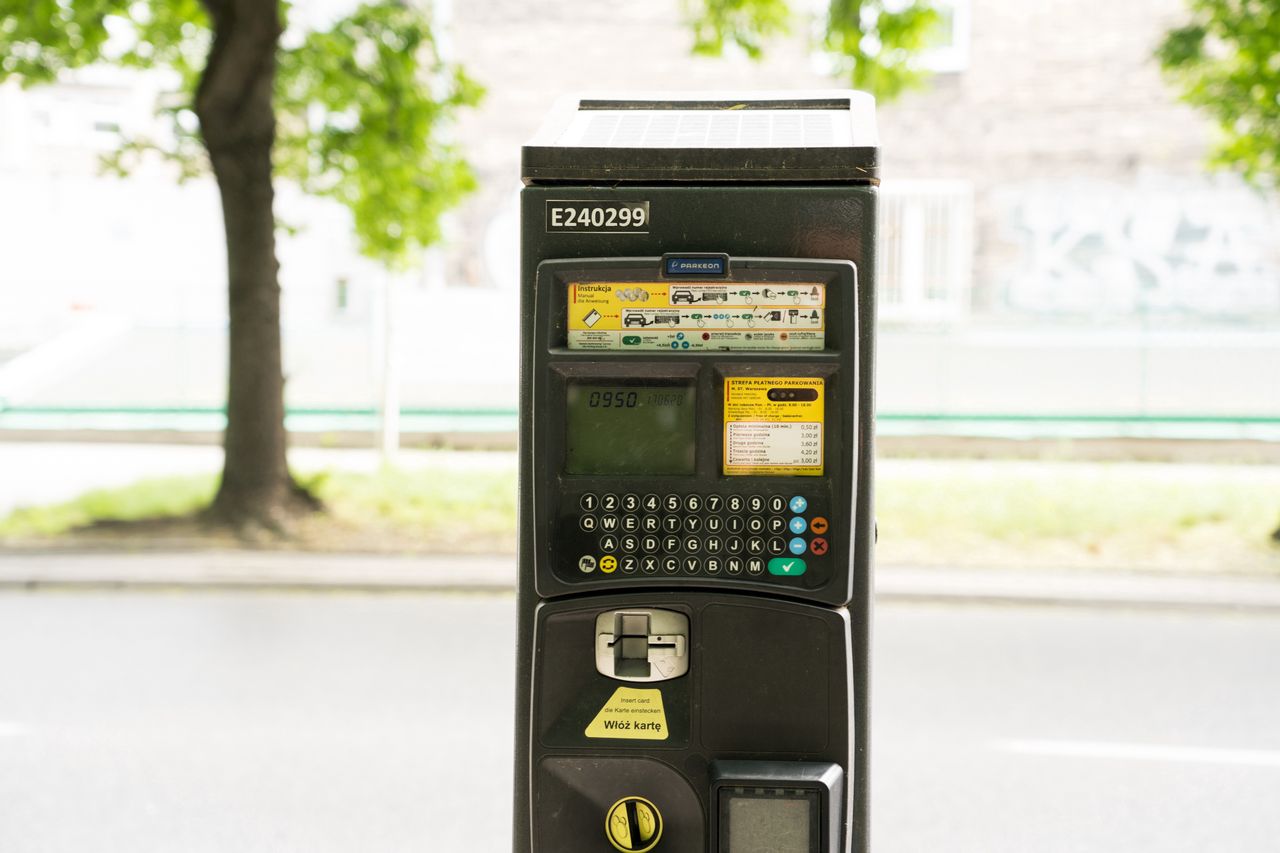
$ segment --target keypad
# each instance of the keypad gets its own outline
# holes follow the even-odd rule
[[[827,560],[836,531],[831,527],[829,502],[824,494],[758,493],[753,494],[585,492],[568,499],[565,505],[577,510],[561,516],[553,541],[569,567],[566,578],[591,579],[606,575],[648,577],[656,576],[754,579],[766,582],[809,575],[829,576]]]

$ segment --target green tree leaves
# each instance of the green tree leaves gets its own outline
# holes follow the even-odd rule
[[[128,18],[127,0],[89,0],[77,3],[54,0],[3,0],[0,4],[0,79],[16,75],[27,85],[53,81],[61,71],[96,62],[109,35],[104,22],[107,17]]]
[[[694,52],[703,55],[719,57],[727,44],[733,44],[753,58],[763,56],[763,40],[787,31],[791,12],[785,0],[685,0],[686,15],[694,32]]]
[[[365,254],[396,268],[411,265],[422,249],[440,240],[440,217],[474,187],[474,177],[458,149],[448,140],[448,126],[459,110],[478,103],[483,91],[461,68],[442,59],[427,16],[420,4],[388,0],[371,0],[320,30],[287,33],[277,53],[276,94],[277,135],[274,156],[277,174],[297,180],[307,191],[336,199],[350,209],[359,246]],[[96,63],[171,72],[175,90],[159,105],[171,132],[162,139],[127,139],[107,161],[108,168],[127,173],[141,156],[156,152],[177,164],[183,177],[203,172],[207,161],[192,104],[212,41],[209,18],[198,0],[0,0],[0,80],[15,76],[26,85],[51,82],[63,71]]]
[[[1205,111],[1216,120],[1222,135],[1211,157],[1214,164],[1238,169],[1254,184],[1274,189],[1280,188],[1280,0],[1190,0],[1191,20],[1167,33],[1156,54],[1168,78],[1180,88],[1183,99]]]
[[[443,61],[428,22],[411,4],[369,3],[325,30],[309,33],[298,47],[282,51],[279,62],[277,164],[283,174],[298,179],[307,191],[335,198],[352,210],[355,230],[364,253],[395,266],[409,264],[419,250],[440,240],[440,216],[476,184],[460,151],[447,139],[448,127],[458,110],[479,102],[483,90],[462,69]]]
[[[936,36],[942,19],[930,0],[829,0],[817,46],[831,58],[837,76],[883,100],[890,100],[908,89],[922,84],[928,75],[919,63],[919,55]],[[717,56],[727,44],[735,44],[756,59],[762,54],[764,40],[788,30],[792,12],[786,0],[686,0],[686,11],[695,35],[695,52]]]

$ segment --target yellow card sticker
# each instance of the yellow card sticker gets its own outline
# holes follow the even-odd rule
[[[731,475],[821,476],[824,469],[824,380],[820,378],[796,377],[726,377],[724,393],[724,474]]]
[[[585,737],[593,738],[652,740],[667,740],[668,730],[661,690],[618,687],[585,730]]]
[[[592,350],[733,351],[823,350],[825,343],[825,285],[816,283],[594,282],[569,284],[567,298],[567,347]]]

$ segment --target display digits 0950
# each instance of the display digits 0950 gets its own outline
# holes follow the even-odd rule
[[[638,401],[638,394],[634,391],[591,391],[588,400],[588,408],[636,408]]]

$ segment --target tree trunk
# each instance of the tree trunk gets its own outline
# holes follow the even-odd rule
[[[315,504],[293,482],[287,469],[284,415],[280,304],[273,205],[272,150],[275,134],[273,99],[276,45],[281,32],[278,4],[272,0],[203,0],[212,20],[214,41],[196,96],[196,110],[220,194],[225,228],[229,285],[229,364],[223,479],[210,511],[216,521],[278,529],[291,510]]]

